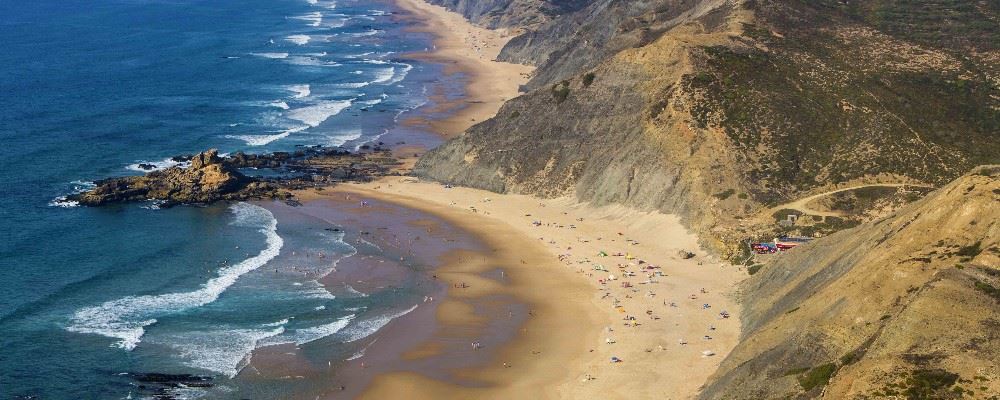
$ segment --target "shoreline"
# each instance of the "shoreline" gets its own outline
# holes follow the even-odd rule
[[[425,51],[408,53],[406,57],[443,66],[443,79],[458,79],[462,87],[462,96],[457,99],[448,98],[442,85],[436,85],[435,92],[429,94],[430,104],[417,109],[417,115],[404,117],[399,123],[400,127],[426,132],[443,139],[448,139],[459,135],[472,126],[494,116],[506,100],[519,96],[519,87],[526,83],[535,67],[530,66],[494,61],[502,48],[517,32],[490,30],[473,25],[458,14],[439,6],[431,5],[421,0],[391,0],[403,13],[397,17],[412,24],[406,31],[431,34],[433,46]],[[420,154],[428,150],[426,145],[408,144],[393,149],[393,154],[403,163],[399,170],[406,172],[412,168]]]
[[[495,289],[527,303],[534,310],[518,335],[503,345],[490,364],[457,369],[454,376],[489,383],[484,386],[472,386],[431,378],[417,372],[389,372],[378,375],[359,398],[548,398],[692,398],[739,340],[739,310],[731,295],[735,284],[747,276],[736,268],[702,255],[686,260],[676,254],[682,249],[701,253],[696,236],[687,231],[676,217],[653,212],[641,212],[620,206],[592,207],[568,198],[540,199],[522,195],[500,194],[467,188],[449,188],[435,183],[419,182],[411,177],[393,177],[366,184],[345,184],[320,192],[298,192],[305,204],[332,196],[350,195],[393,204],[434,215],[488,243],[509,280]],[[449,327],[475,320],[472,316],[439,311],[436,318],[442,329],[434,335],[446,335]],[[469,264],[453,264],[438,271],[463,274],[463,281],[473,281],[483,270]],[[464,308],[459,304],[478,296],[451,289],[443,302],[456,304],[441,310]],[[623,360],[612,364],[611,357]]]
[[[424,183],[412,177],[386,177],[369,184],[342,184],[322,191],[299,191],[296,196],[306,204],[349,194],[430,214],[486,243],[491,251],[481,262],[442,262],[435,271],[450,286],[434,310],[421,313],[424,318],[433,315],[433,322],[420,325],[434,332],[409,348],[394,347],[400,360],[395,368],[370,371],[360,392],[336,393],[333,385],[322,398],[401,398],[418,399],[461,398],[692,398],[738,341],[740,330],[737,306],[730,292],[746,275],[707,256],[684,260],[674,255],[681,250],[701,251],[697,239],[673,216],[635,211],[621,206],[592,207],[568,198],[549,200]],[[444,77],[460,78],[464,96],[452,101],[436,92],[420,114],[401,120],[399,125],[448,139],[495,115],[505,101],[518,95],[518,87],[528,80],[532,67],[493,62],[509,35],[472,26],[464,17],[420,0],[393,0],[416,26],[411,30],[433,34],[434,49],[406,56],[444,65]],[[530,316],[516,323],[518,332],[482,354],[451,350],[451,357],[474,357],[479,361],[457,368],[414,367],[445,353],[448,341],[467,343],[481,338],[488,321],[503,319],[495,313],[491,316],[475,304],[489,303],[496,296],[507,296],[528,306]],[[413,165],[427,146],[408,144],[393,151],[404,162],[403,173]],[[405,321],[385,327],[388,335],[415,322]],[[459,283],[471,283],[472,290],[456,288]],[[488,274],[502,269],[501,280]]]
[[[443,65],[445,77],[460,74],[465,78],[462,98],[458,100],[447,100],[439,97],[429,113],[448,116],[444,118],[423,120],[410,118],[403,121],[405,125],[424,128],[445,138],[457,136],[470,127],[495,115],[504,102],[519,95],[519,90],[535,68],[531,66],[495,61],[504,45],[518,33],[507,30],[491,30],[473,25],[462,16],[440,6],[432,5],[421,0],[393,0],[395,5],[406,12],[405,18],[414,24],[408,31],[431,34],[434,47],[425,52],[407,53],[407,57]]]
[[[434,274],[447,284],[446,295],[436,304],[437,309],[433,316],[436,329],[431,337],[401,354],[406,362],[441,355],[443,345],[461,338],[463,345],[475,341],[487,344],[481,352],[453,352],[452,356],[481,358],[472,365],[434,373],[435,377],[427,376],[432,368],[417,370],[402,368],[377,374],[358,398],[368,399],[395,398],[424,399],[511,396],[515,398],[529,398],[544,392],[546,398],[559,397],[554,384],[568,380],[572,372],[563,365],[587,353],[585,335],[565,337],[550,332],[575,332],[582,326],[593,329],[604,324],[593,312],[587,282],[579,277],[567,276],[561,271],[559,258],[549,253],[542,245],[510,228],[502,221],[486,218],[473,218],[448,206],[397,194],[372,191],[362,186],[341,185],[321,192],[301,192],[297,194],[306,205],[347,195],[392,204],[435,216],[487,245],[488,250],[479,261],[465,258],[439,265]],[[493,333],[488,327],[493,322],[509,319],[497,305],[523,303],[528,310],[511,312],[516,330],[513,337],[490,340],[483,338]],[[484,310],[482,305],[492,305],[494,310]],[[507,296],[514,301],[502,301]]]

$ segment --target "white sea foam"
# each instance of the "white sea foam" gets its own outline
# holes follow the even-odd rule
[[[149,200],[151,201],[147,201],[145,205],[144,205],[140,207],[146,209],[151,210],[157,210],[161,209],[161,206],[167,202],[164,200]]]
[[[336,62],[328,61],[324,61],[314,57],[308,56],[292,56],[287,59],[287,63],[294,65],[305,66],[330,67],[337,67],[343,65]]]
[[[398,83],[405,79],[411,69],[412,70],[413,66],[409,64],[401,64],[401,68],[395,72],[393,77],[385,84],[389,85]]]
[[[167,342],[178,351],[179,355],[184,359],[183,363],[191,367],[207,370],[223,374],[231,378],[237,375],[242,368],[248,365],[253,351],[270,338],[280,335],[287,330],[283,325],[277,325],[271,329],[223,329],[211,331],[197,331],[169,337]]]
[[[272,342],[292,342],[301,345],[312,342],[337,333],[347,327],[354,318],[354,314],[340,318],[330,323],[317,326],[300,329],[296,329],[282,336],[272,339]]]
[[[298,99],[308,97],[311,93],[311,88],[309,84],[296,84],[294,85],[289,85],[285,87],[285,89],[294,93],[293,98]]]
[[[315,11],[317,12],[313,12],[298,16],[291,17],[289,18],[305,21],[311,26],[315,27],[319,27],[322,23],[323,19],[323,16],[321,12]]]
[[[364,356],[369,347],[370,347],[375,344],[378,340],[378,338],[377,338],[365,346],[344,361],[350,361],[358,359]]]
[[[328,291],[323,285],[314,280],[309,282],[311,287],[303,291],[305,297],[317,299],[332,300],[336,297]]]
[[[348,20],[347,18],[338,18],[329,21],[322,25],[326,28],[330,28],[332,29],[344,27],[347,24]]]
[[[179,162],[169,158],[158,161],[142,161],[128,165],[126,169],[139,172],[150,172],[150,171],[166,169],[175,166],[187,167],[191,162]],[[154,167],[150,169],[143,169],[139,164],[145,164]]]
[[[358,139],[362,137],[362,129],[360,128],[353,129],[342,131],[330,136],[325,145],[329,147],[335,147],[340,146],[350,141]]]
[[[79,206],[79,202],[72,200],[68,200],[67,196],[58,196],[49,202],[47,205],[51,207],[71,208]]]
[[[70,208],[79,206],[79,202],[76,201],[68,200],[67,195],[59,196],[50,201],[47,206],[55,207]],[[92,189],[96,187],[95,182],[87,181],[77,180],[70,183],[72,188],[72,193],[75,194],[81,193]]]
[[[383,250],[377,244],[373,243],[362,238],[359,238],[358,240],[363,243],[376,249],[381,252]]]
[[[244,143],[250,146],[262,146],[289,136],[290,135],[304,130],[310,127],[307,126],[296,127],[291,128],[276,134],[266,135],[227,135],[226,138],[244,141]]]
[[[297,34],[299,35],[291,35],[286,37],[285,40],[293,43],[297,45],[304,45],[308,43],[312,38],[308,35]]]
[[[382,32],[381,30],[371,29],[369,29],[369,30],[361,32],[353,33],[350,35],[357,37],[361,37],[372,36]],[[357,17],[360,18],[365,18],[363,17]]]
[[[375,78],[370,83],[379,84],[389,82],[394,78],[395,74],[395,68],[391,67],[383,68],[376,70],[375,74]]]
[[[252,55],[264,58],[275,59],[284,59],[288,57],[290,53],[282,52],[265,52],[263,53],[250,53]]]
[[[286,102],[282,101],[275,101],[268,104],[269,106],[279,108],[284,110],[288,110],[290,108],[288,104]]]
[[[257,229],[266,237],[266,247],[255,256],[244,260],[237,264],[220,269],[217,276],[202,284],[200,288],[193,291],[155,295],[131,296],[106,302],[98,306],[87,307],[77,311],[73,316],[67,330],[82,333],[92,333],[119,339],[114,345],[131,351],[140,341],[146,327],[155,323],[157,316],[167,315],[202,306],[216,301],[222,293],[236,282],[239,277],[260,267],[277,256],[283,244],[282,238],[277,235],[277,221],[269,210],[247,203],[239,203],[230,207],[234,217],[233,225]]]
[[[268,327],[276,327],[283,326],[290,322],[290,319],[286,318],[276,322],[264,324],[263,326]]]
[[[338,114],[345,109],[351,106],[352,100],[332,100],[330,101],[323,101],[313,105],[291,110],[287,113],[287,117],[302,122],[311,127],[317,126],[329,118]]]
[[[353,89],[362,88],[367,86],[371,84],[371,82],[352,82],[348,83],[343,83],[335,84],[331,85],[331,86],[339,88],[346,88]]]
[[[382,316],[366,320],[361,321],[345,330],[344,329],[345,342],[353,342],[369,336],[375,333],[393,320],[409,313],[416,309],[419,305],[415,305],[410,308],[397,313]]]
[[[364,293],[357,290],[351,286],[347,284],[345,284],[345,289],[350,293],[355,295],[359,297],[367,297],[368,295]]]

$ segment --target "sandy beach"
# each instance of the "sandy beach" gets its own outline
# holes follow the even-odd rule
[[[435,105],[426,112],[447,115],[447,118],[433,119],[409,119],[402,122],[407,125],[424,128],[445,137],[451,137],[459,134],[475,124],[493,116],[504,102],[519,95],[519,86],[526,82],[534,68],[529,66],[495,61],[501,49],[517,32],[485,29],[471,24],[460,15],[449,11],[442,7],[428,4],[420,0],[396,0],[396,4],[407,12],[406,19],[414,23],[412,31],[430,33],[434,38],[434,47],[426,52],[413,53],[406,56],[446,65],[444,75],[461,74],[465,85],[465,94],[460,101],[449,101],[437,93],[431,93],[431,99]]]
[[[472,343],[489,334],[489,318],[503,318],[502,313],[484,311],[484,306],[505,295],[528,307],[527,318],[517,324],[517,334],[510,340],[492,343],[473,366],[449,369],[445,375],[412,368],[377,374],[359,397],[372,399],[509,398],[626,398],[691,399],[738,340],[740,323],[731,290],[746,274],[707,255],[698,248],[697,240],[674,216],[633,210],[621,206],[593,207],[570,198],[544,199],[445,186],[408,177],[387,177],[370,184],[345,184],[321,191],[303,191],[296,194],[304,203],[366,199],[401,206],[432,215],[471,235],[489,248],[483,255],[451,258],[436,270],[436,276],[450,287],[434,309],[436,333],[402,354],[407,362],[440,357],[450,342]],[[436,36],[433,51],[410,55],[447,65],[446,74],[463,73],[466,96],[460,101],[438,101],[423,114],[442,117],[404,119],[403,124],[451,138],[494,114],[528,77],[532,68],[493,61],[512,33],[487,30],[472,25],[459,15],[418,0],[397,0],[397,4],[408,12],[419,30]],[[407,156],[409,166],[421,149],[403,145],[396,154]],[[691,258],[683,257],[681,250],[694,252]]]
[[[476,235],[494,249],[492,268],[503,268],[508,279],[503,286],[482,278],[483,265],[474,263],[450,264],[441,275],[451,283],[472,282],[473,290],[451,290],[436,315],[444,331],[455,325],[474,324],[475,318],[461,302],[500,292],[516,296],[534,310],[517,337],[503,347],[491,365],[455,371],[456,375],[489,384],[481,387],[469,387],[431,379],[415,372],[391,373],[377,377],[362,398],[393,398],[405,393],[407,398],[638,398],[684,399],[691,398],[739,339],[739,319],[729,291],[746,274],[706,256],[697,249],[697,238],[685,230],[674,216],[640,212],[617,206],[595,208],[567,198],[547,200],[518,195],[503,195],[467,188],[448,188],[442,185],[395,177],[364,185],[344,185],[322,192],[299,193],[305,201],[349,195],[388,202],[430,213]],[[677,253],[681,250],[694,250],[695,257],[685,260]]]

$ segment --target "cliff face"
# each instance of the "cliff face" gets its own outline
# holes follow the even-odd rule
[[[573,76],[583,71],[594,68],[625,49],[642,47],[654,41],[668,30],[686,22],[690,22],[710,12],[725,13],[729,8],[724,0],[644,0],[630,1],[598,0],[577,11],[563,15],[512,40],[506,45],[499,57],[502,61],[536,65],[538,70],[526,87],[533,90]]]
[[[616,202],[678,214],[706,239],[746,237],[750,231],[743,223],[767,208],[822,189],[879,176],[896,181],[919,181],[940,185],[981,164],[1000,163],[1000,57],[996,5],[988,2],[968,6],[944,0],[927,2],[868,2],[863,7],[839,1],[595,1],[578,10],[561,14],[510,42],[500,56],[506,60],[531,62],[540,65],[526,95],[508,102],[496,116],[426,155],[417,166],[416,174],[441,181],[495,190],[553,196],[571,194],[596,203]],[[948,31],[958,39],[932,33],[931,28]],[[925,21],[925,25],[911,26],[914,19]]]
[[[439,5],[461,14],[474,23],[493,29],[500,28],[519,28],[536,26],[552,20],[555,16],[572,11],[586,4],[587,0],[428,0],[429,3]]]
[[[905,398],[963,398],[961,392],[984,399],[1000,392],[1000,268],[1000,166],[980,168],[886,218],[823,238],[785,254],[743,284],[743,340],[725,360],[700,397],[705,399],[792,398],[860,399],[899,395]]]

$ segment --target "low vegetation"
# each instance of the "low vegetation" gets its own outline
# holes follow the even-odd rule
[[[960,398],[963,391],[960,387],[956,387],[957,391],[951,389],[959,379],[959,375],[942,369],[920,369],[912,372],[911,376],[905,380],[906,386],[902,393],[907,399],[914,400],[955,398]]]
[[[988,295],[993,298],[998,302],[1000,302],[1000,289],[997,288],[988,283],[978,280],[974,280],[974,287],[978,290]]]
[[[551,90],[554,98],[557,103],[561,103],[567,99],[570,93],[569,83],[568,81],[564,81],[559,84],[553,85]]]
[[[728,189],[724,191],[715,194],[712,196],[720,200],[725,200],[732,196],[736,191],[733,189]]]
[[[961,247],[956,254],[959,256],[973,258],[979,255],[982,251],[981,246],[981,242],[977,241],[977,242],[971,245]]]
[[[798,378],[798,382],[805,391],[809,391],[817,387],[821,387],[827,385],[837,368],[836,364],[832,363],[828,363],[813,368],[803,375]]]

